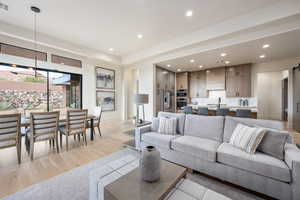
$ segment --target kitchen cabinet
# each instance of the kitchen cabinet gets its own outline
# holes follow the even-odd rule
[[[206,70],[207,90],[225,90],[225,67],[221,67],[217,68]]]
[[[226,97],[251,97],[251,64],[243,64],[245,65],[240,65],[236,66],[226,67]]]
[[[208,97],[208,94],[206,80],[206,71],[199,71],[195,72],[190,72],[189,81],[189,94],[190,98],[204,98]]]
[[[188,72],[184,72],[182,73],[176,73],[176,86],[177,90],[185,89],[188,90]]]

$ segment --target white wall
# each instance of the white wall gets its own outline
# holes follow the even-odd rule
[[[282,72],[267,72],[265,73],[258,73],[257,76],[257,83],[259,86],[257,89],[257,91],[258,113],[257,114],[259,119],[266,119],[281,120],[282,118],[282,81],[283,77]]]
[[[299,63],[300,63],[300,57],[296,57],[294,58],[289,58],[280,60],[276,60],[268,62],[253,64],[252,69],[252,78],[251,82],[252,94],[253,97],[257,97],[257,90],[258,86],[257,81],[257,73],[272,72],[282,72],[282,71],[291,69]]]
[[[96,106],[96,102],[95,95],[96,97],[95,74],[95,66],[99,66],[116,70],[116,111],[103,113],[103,121],[109,121],[118,120],[122,119],[123,108],[122,103],[122,93],[123,69],[118,64],[114,64],[106,62],[102,60],[89,58],[72,54],[67,52],[39,45],[37,50],[49,53],[48,54],[48,62],[38,62],[39,68],[42,68],[56,70],[73,73],[82,74],[82,93],[83,108],[88,108],[90,113],[93,113],[93,111]],[[50,63],[50,59],[51,53],[63,56],[81,60],[82,62],[82,68],[68,66]],[[0,54],[0,62],[9,63],[27,66],[34,66],[34,62],[32,59],[28,59],[12,56]],[[0,36],[0,42],[14,45],[32,49],[33,45],[32,43],[1,35]]]
[[[143,63],[138,63],[131,66],[127,66],[127,68],[129,67],[137,70],[138,75],[138,91],[139,93],[148,94],[149,96],[149,103],[145,105],[144,104],[145,112],[145,120],[147,120],[151,121],[153,116],[154,116],[155,104],[154,96],[155,98],[156,93],[154,85],[155,85],[155,69],[154,65],[150,62],[141,62]],[[127,109],[130,109],[135,108],[135,104],[130,96],[133,95],[134,92],[131,91],[135,88],[131,88],[127,91],[126,95],[130,95],[127,97],[127,101],[125,104],[127,105]],[[128,83],[129,86],[132,85],[132,82],[137,80],[133,78],[128,82],[131,82],[131,84]],[[127,76],[127,72],[123,74]],[[124,79],[125,81],[125,76]]]
[[[252,96],[257,97],[259,98],[258,91],[262,86],[263,85],[258,84],[258,74],[260,73],[275,72],[280,72],[283,80],[284,76],[288,76],[288,127],[292,127],[293,119],[293,89],[292,68],[300,63],[300,57],[296,57],[294,58],[290,58],[278,60],[256,64],[255,63],[252,67],[252,78],[251,82],[252,90]],[[276,95],[279,97],[273,99],[273,101],[276,101],[276,104],[282,106],[280,103],[282,101],[281,96],[281,92],[280,90],[280,94]],[[263,105],[258,102],[258,104]],[[273,113],[272,116],[275,112],[271,112]],[[279,114],[276,115],[279,117]],[[281,90],[281,86],[280,84],[280,88]],[[288,74],[287,73],[288,70]]]

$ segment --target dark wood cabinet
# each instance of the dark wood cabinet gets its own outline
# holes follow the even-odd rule
[[[245,65],[240,65],[236,66],[226,67],[226,96],[229,97],[251,97],[251,64],[243,64]]]
[[[210,69],[206,70],[207,90],[225,90],[225,67],[217,67],[219,68]]]
[[[208,92],[206,86],[207,88],[206,79],[206,71],[199,71],[195,72],[191,72],[189,78],[189,94],[190,98],[204,98],[208,97]]]

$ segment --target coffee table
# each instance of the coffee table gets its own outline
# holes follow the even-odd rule
[[[140,168],[138,167],[132,171],[109,184],[104,187],[104,199],[107,200],[152,200],[160,200],[164,199],[180,180],[185,177],[187,173],[187,169],[183,167],[161,159],[161,176],[159,181],[151,183],[146,182],[141,180]]]

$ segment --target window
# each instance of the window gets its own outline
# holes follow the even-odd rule
[[[37,56],[37,60],[44,61],[46,62],[47,60],[47,53],[42,52],[38,51],[36,51],[24,48],[11,45],[0,43],[0,53],[10,55],[15,56],[32,59],[35,59],[35,56]]]
[[[79,60],[74,59],[70,58],[62,57],[63,56],[53,55],[52,53],[51,58],[51,62],[53,63],[65,65],[73,66],[81,68],[82,66],[82,62]]]
[[[22,67],[0,63],[0,114],[16,113],[20,113],[24,116],[28,117],[31,112],[38,112],[59,110],[62,114],[66,114],[66,110],[69,108],[81,108],[81,75],[62,72],[56,72],[48,70],[40,69],[35,72],[32,68]]]

